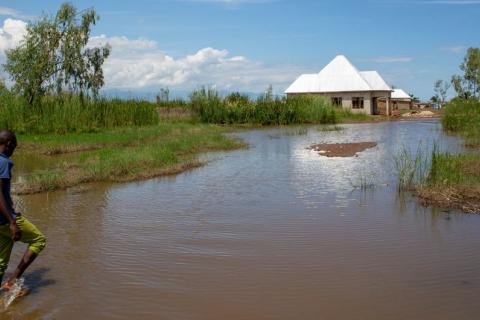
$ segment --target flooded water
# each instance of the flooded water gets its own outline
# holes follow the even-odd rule
[[[0,319],[364,319],[480,319],[480,216],[423,208],[411,197],[398,197],[393,172],[393,156],[404,145],[429,149],[433,140],[442,148],[457,152],[461,145],[455,138],[443,136],[439,123],[434,121],[416,121],[371,124],[342,125],[346,130],[329,132],[318,131],[318,127],[270,129],[236,133],[251,145],[251,149],[205,155],[211,162],[205,167],[176,176],[129,184],[101,185],[21,198],[26,216],[45,232],[49,240],[47,248],[26,276],[25,282],[32,290],[30,296],[17,300]],[[315,143],[377,141],[377,147],[367,150],[352,158],[325,158],[306,148]],[[17,262],[22,246],[18,244],[12,261]]]

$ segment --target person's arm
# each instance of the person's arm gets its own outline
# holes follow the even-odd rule
[[[15,242],[16,241],[20,240],[21,236],[21,231],[17,225],[16,222],[15,218],[13,217],[13,213],[7,204],[7,202],[3,194],[3,192],[0,192],[0,214],[8,221],[12,238]],[[0,190],[3,190],[4,186],[4,180],[0,178]]]

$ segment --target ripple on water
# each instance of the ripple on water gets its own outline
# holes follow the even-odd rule
[[[27,310],[24,319],[37,319],[31,310],[49,310],[50,318],[89,319],[277,319],[450,319],[454,318],[473,319],[480,314],[480,308],[476,298],[480,292],[479,216],[451,215],[422,208],[411,198],[398,198],[394,187],[393,156],[404,145],[429,149],[434,139],[451,152],[460,150],[456,138],[444,136],[435,121],[341,125],[346,129],[338,132],[320,132],[313,126],[300,135],[286,134],[282,128],[237,133],[253,147],[247,150],[209,154],[204,159],[216,159],[204,167],[178,176],[120,185],[101,185],[83,192],[62,192],[23,197],[29,217],[49,236],[49,246],[34,268],[48,269],[36,283],[53,279],[51,284],[39,285],[36,294],[12,306],[11,313]],[[361,142],[374,140],[379,144],[353,158],[323,158],[306,148],[315,143]],[[354,187],[363,179],[375,186],[364,191]]]

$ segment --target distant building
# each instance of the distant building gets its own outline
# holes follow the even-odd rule
[[[412,109],[413,105],[413,102],[411,96],[401,89],[394,89],[391,95],[392,109],[393,110],[408,110]]]
[[[330,98],[333,104],[337,105],[356,113],[393,115],[390,103],[391,96],[393,91],[376,71],[367,71],[361,72],[356,69],[345,56],[340,55],[335,58],[317,74],[302,74],[296,81],[291,84],[285,92],[288,96],[305,94],[314,95],[321,95]]]

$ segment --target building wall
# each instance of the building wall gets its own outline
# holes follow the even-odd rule
[[[392,99],[392,104],[395,105],[398,110],[408,110],[412,109],[412,104],[411,102],[407,100],[397,99]]]
[[[313,93],[308,95],[318,95],[326,97],[330,99],[336,97],[342,98],[342,107],[345,109],[349,109],[353,113],[358,113],[373,114],[372,98],[375,97],[379,98],[382,97],[390,96],[390,92],[375,92],[369,91],[367,92],[347,92],[325,93]],[[356,109],[352,108],[352,99],[355,97],[362,97],[364,100],[364,109]],[[298,94],[289,94],[289,96],[296,95],[300,95]]]

